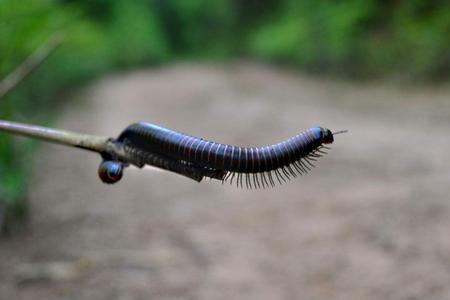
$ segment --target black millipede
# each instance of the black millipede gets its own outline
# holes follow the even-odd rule
[[[146,122],[140,122],[128,126],[114,142],[123,144],[128,154],[134,156],[139,165],[154,165],[189,177],[198,181],[205,177],[217,179],[231,183],[235,182],[237,186],[251,188],[262,188],[274,186],[277,182],[281,184],[294,177],[305,174],[313,168],[316,160],[328,152],[324,150],[331,149],[325,145],[333,143],[335,134],[346,132],[342,131],[332,133],[328,128],[316,127],[310,128],[289,139],[269,146],[259,147],[242,147],[218,143],[191,136]],[[123,167],[123,163],[107,156],[99,167],[100,178],[106,183],[115,183],[121,179]]]

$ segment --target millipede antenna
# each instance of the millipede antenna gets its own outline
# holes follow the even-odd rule
[[[346,133],[350,132],[348,131],[350,130],[339,130],[341,131],[333,132],[333,136],[334,135]]]

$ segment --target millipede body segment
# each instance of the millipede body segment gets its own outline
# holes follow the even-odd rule
[[[324,145],[334,142],[333,133],[328,129],[320,127],[315,127],[308,129],[293,137],[273,145],[261,147],[242,147],[217,143],[188,135],[145,122],[129,125],[117,138],[115,142],[123,144],[125,149],[139,161],[143,164],[155,165],[192,178],[199,181],[204,177],[208,177],[224,181],[236,182],[238,186],[252,188],[274,186],[276,181],[280,183],[285,182],[292,177],[305,174],[314,166],[314,161],[326,153],[323,149],[330,149]],[[117,172],[108,172],[114,174],[113,178],[121,179]],[[109,164],[102,163],[101,168],[107,168]],[[102,174],[108,174],[107,170],[100,170]],[[111,164],[115,171],[119,168],[115,165]],[[109,176],[107,183],[113,183]],[[154,157],[158,158],[157,162]]]

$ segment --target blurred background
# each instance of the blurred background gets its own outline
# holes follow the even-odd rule
[[[98,156],[0,133],[0,223],[3,236],[0,241],[0,299],[226,299],[232,298],[261,299],[450,299],[450,204],[448,182],[450,175],[448,130],[450,126],[450,6],[447,1],[215,0],[0,0],[0,81],[4,80],[38,49],[51,49],[41,64],[0,99],[0,119],[39,124],[114,137],[127,125],[140,119],[220,142],[241,145],[268,145],[316,125],[350,130],[349,134],[337,136],[332,152],[308,175],[271,190],[245,191],[211,182],[197,184],[177,175],[151,170],[127,170],[123,182],[113,187],[102,185],[96,177]]]

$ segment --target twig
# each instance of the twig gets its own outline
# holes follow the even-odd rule
[[[0,83],[0,99],[6,96],[10,92],[28,76],[42,64],[62,43],[63,37],[61,33],[55,33],[42,45],[11,73],[4,78]]]
[[[25,136],[63,145],[72,146],[100,153],[106,150],[109,138],[84,134],[83,134],[62,130],[21,123],[0,120],[0,131],[5,131],[7,132]]]
[[[196,167],[182,164],[155,153],[150,152],[140,153],[139,149],[134,149],[127,145],[112,138],[91,135],[51,128],[2,120],[0,120],[0,132],[2,131],[42,140],[49,142],[96,152],[105,157],[111,157],[126,164],[131,164],[141,168],[145,165],[149,165],[186,176],[197,181],[201,181],[204,175]],[[210,177],[214,176],[213,171],[211,171]]]

